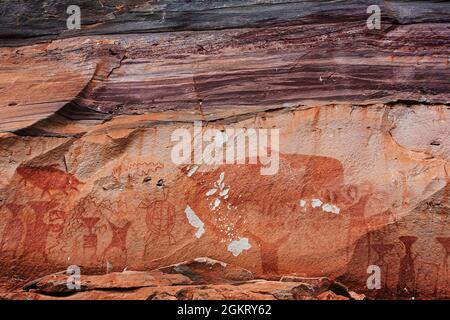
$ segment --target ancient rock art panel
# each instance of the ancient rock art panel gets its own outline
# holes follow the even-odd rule
[[[349,220],[347,231],[347,243],[346,247],[347,257],[349,260],[352,248],[353,250],[352,245],[360,236],[368,231],[368,225],[364,211],[370,197],[370,195],[366,194],[359,198],[359,201],[348,208],[348,212]],[[355,199],[357,199],[356,196],[355,194]]]
[[[275,275],[279,274],[278,259],[279,259],[278,255],[278,251],[281,246],[288,240],[289,234],[283,236],[279,239],[273,242],[265,241],[251,232],[247,232],[247,234],[251,240],[252,240],[256,243],[260,250],[262,269],[263,273],[267,275]]]
[[[63,239],[64,229],[66,221],[66,212],[61,210],[51,210],[48,215],[48,224],[49,230],[47,243],[47,250],[49,257],[53,254],[61,254],[64,252],[63,248],[65,243],[61,243]]]
[[[421,202],[407,215],[400,216],[393,219],[389,218],[390,212],[384,212],[384,216],[389,219],[389,223],[376,229],[369,230],[367,234],[360,238],[348,264],[348,269],[343,277],[344,281],[349,281],[353,283],[360,283],[360,290],[367,290],[364,284],[367,278],[365,271],[368,265],[379,265],[382,271],[383,286],[381,290],[374,290],[366,292],[371,296],[381,298],[393,297],[412,298],[448,298],[450,294],[448,287],[449,276],[447,267],[448,251],[448,229],[447,214],[443,214],[442,206],[447,207],[442,201],[444,188]],[[370,259],[367,260],[363,257],[367,254]]]
[[[377,256],[373,263],[371,263],[369,259],[369,264],[374,264],[375,265],[381,268],[382,284],[382,288],[386,293],[389,287],[388,286],[390,270],[390,266],[388,261],[386,261],[386,256],[390,254],[394,248],[394,244],[375,243],[377,244],[371,244],[371,247],[375,252]]]
[[[442,264],[439,268],[438,275],[436,283],[436,294],[449,295],[450,291],[449,287],[450,277],[448,266],[448,260],[450,256],[450,237],[436,237],[436,241],[441,244],[444,252]],[[440,287],[438,286],[441,282]]]
[[[127,263],[127,251],[126,240],[129,229],[131,225],[131,221],[126,221],[119,225],[117,225],[108,220],[109,227],[112,233],[112,237],[111,241],[104,251],[103,256],[103,261],[113,261],[118,263],[118,265],[123,266]]]
[[[102,254],[102,261],[112,265],[112,268],[118,269],[126,267],[128,259],[128,254],[127,237],[134,218],[135,218],[136,207],[129,201],[122,200],[118,200],[111,202],[107,200],[103,200],[101,205],[104,205],[104,219],[108,227],[108,233],[110,236],[110,240],[107,244]]]
[[[74,209],[74,215],[72,216],[68,234],[66,234],[67,239],[71,239],[73,241],[78,234],[82,235],[80,240],[81,246],[81,261],[87,264],[92,263],[99,263],[100,261],[98,250],[99,238],[105,234],[107,227],[103,217],[103,210],[111,210],[109,202],[102,202],[93,196],[89,195],[76,202]],[[77,245],[79,245],[78,241],[75,241]]]
[[[205,232],[205,229],[204,224],[190,206],[186,206],[185,211],[184,211],[189,224],[196,229],[195,236],[198,239],[202,237]]]

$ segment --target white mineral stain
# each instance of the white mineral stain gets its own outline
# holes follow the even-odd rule
[[[206,196],[210,196],[214,195],[217,191],[217,189],[215,188],[213,188],[207,192],[206,195]]]
[[[225,195],[226,197],[230,189],[228,188],[226,188],[220,192],[220,196],[224,197]]]
[[[218,184],[220,185],[223,181],[225,176],[225,172],[222,172],[219,177]]]
[[[322,210],[325,212],[333,213],[338,214],[340,213],[340,208],[337,207],[337,206],[326,203],[324,205],[323,203]]]
[[[300,200],[300,202],[299,203],[302,208],[304,208],[306,205],[306,201],[304,200]]]
[[[238,256],[245,250],[249,250],[251,247],[250,242],[249,244],[248,238],[240,238],[239,240],[235,240],[230,243],[227,248],[229,252],[231,252],[234,256]]]
[[[191,206],[187,206],[185,210],[186,216],[188,220],[189,223],[194,227],[198,229],[196,233],[195,234],[196,237],[199,238],[205,233],[204,224],[200,219],[190,207]]]
[[[320,207],[322,205],[322,201],[318,199],[313,199],[311,203],[312,207],[315,208]]]

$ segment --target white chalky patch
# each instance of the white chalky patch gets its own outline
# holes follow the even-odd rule
[[[306,201],[304,200],[300,200],[300,202],[299,203],[302,208],[304,208],[306,205]]]
[[[322,210],[325,212],[333,213],[338,214],[340,213],[340,208],[337,207],[337,206],[326,203],[324,205],[323,203]]]
[[[251,247],[250,242],[249,244],[248,238],[240,238],[239,240],[235,240],[230,243],[227,248],[229,252],[231,252],[234,256],[238,256],[245,250],[249,250]]]
[[[214,188],[210,190],[206,193],[206,196],[210,196],[214,195],[217,191],[217,190],[218,189]]]
[[[318,199],[313,199],[311,204],[313,208],[316,208],[321,206],[322,205],[322,201]]]
[[[216,198],[212,206],[212,210],[213,210],[217,209],[220,205],[221,201],[219,198]]]
[[[188,220],[189,223],[194,227],[198,229],[196,233],[195,234],[196,237],[199,238],[205,233],[204,224],[200,219],[190,207],[191,206],[187,206],[185,210],[186,216]]]

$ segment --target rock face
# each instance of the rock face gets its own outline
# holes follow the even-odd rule
[[[254,300],[364,300],[365,296],[348,290],[340,284],[327,278],[305,278],[288,276],[282,281],[253,280],[253,276],[251,272],[242,268],[208,258],[199,258],[147,272],[126,271],[101,275],[80,276],[78,286],[68,287],[68,283],[76,284],[70,276],[62,272],[37,279],[24,286],[22,290],[0,294],[0,298],[7,299],[24,299],[41,300],[64,299],[96,299],[100,300],[105,299],[188,300],[235,300],[239,299]]]
[[[82,285],[86,290],[72,296],[88,299],[121,281],[125,267],[139,296],[122,293],[104,293],[110,298],[226,298],[225,291],[235,298],[267,299],[265,292],[280,292],[280,296],[301,296],[301,289],[293,290],[297,278],[311,286],[322,282],[320,277],[338,280],[353,290],[378,298],[450,298],[448,260],[450,245],[449,209],[450,135],[449,3],[379,1],[382,29],[367,29],[367,7],[378,1],[290,1],[155,1],[116,1],[79,1],[84,21],[81,30],[65,31],[66,8],[71,1],[60,1],[52,8],[47,0],[26,5],[11,0],[0,3],[0,247],[0,275],[7,291],[30,280],[77,265],[90,280]],[[269,159],[253,158],[250,150],[235,161],[195,162],[197,151],[213,146],[227,160],[229,143],[246,134],[251,149],[251,134],[259,135],[255,147]],[[180,164],[173,160],[179,132],[189,133],[193,154],[190,161]],[[56,277],[33,284],[38,293],[8,293],[11,299],[63,290]],[[378,267],[381,278],[375,291],[367,288],[368,267]],[[341,297],[335,286],[309,296],[320,299]],[[270,132],[270,142],[264,146],[262,132]],[[206,138],[206,131],[215,129],[221,134]],[[188,286],[180,293],[174,286]],[[315,277],[313,285],[304,279]],[[239,289],[231,285],[243,281]],[[171,287],[156,292],[155,287]],[[11,12],[20,13],[15,21]]]

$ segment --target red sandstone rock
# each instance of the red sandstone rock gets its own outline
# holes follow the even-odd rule
[[[251,272],[243,268],[235,266],[219,261],[204,257],[161,268],[159,268],[159,271],[169,274],[181,274],[189,278],[194,284],[210,284],[232,282],[237,282],[253,280],[253,276]]]
[[[349,298],[342,296],[340,296],[331,291],[327,291],[321,294],[317,297],[320,300],[349,300]]]
[[[356,300],[366,300],[366,296],[364,294],[360,294],[352,291],[349,291],[349,296],[350,294],[351,299]]]
[[[309,278],[310,283],[301,283],[297,281],[281,281],[251,280],[246,270],[230,266],[222,262],[207,258],[199,258],[189,262],[185,262],[158,270],[147,272],[125,271],[121,273],[113,273],[102,275],[81,275],[78,288],[68,286],[68,283],[73,284],[73,279],[63,274],[56,274],[43,277],[32,282],[27,286],[25,291],[18,291],[6,293],[0,293],[0,298],[7,299],[97,299],[123,299],[172,300],[208,300],[212,299],[229,300],[301,300],[324,299],[342,299],[342,297],[324,288],[323,280],[314,281]],[[236,270],[246,275],[236,277]],[[190,276],[193,281],[186,277],[185,274]],[[357,293],[352,293],[356,297]]]
[[[67,286],[68,280],[68,275],[55,275],[46,277],[38,281],[34,286],[38,292],[45,294],[52,294],[92,290],[102,290],[113,289],[117,290],[124,289],[133,289],[143,287],[150,287],[192,284],[192,281],[187,277],[180,274],[164,274],[158,271],[146,272],[127,271],[120,273],[112,273],[104,275],[88,275],[80,277],[80,288],[78,291],[76,288]]]

